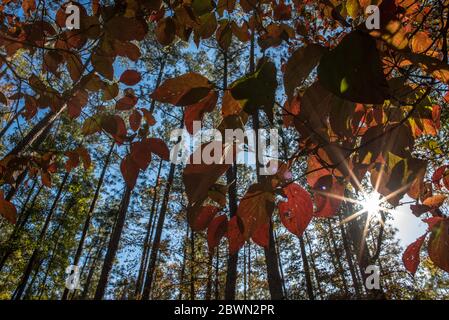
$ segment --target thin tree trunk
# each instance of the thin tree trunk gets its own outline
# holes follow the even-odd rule
[[[136,284],[135,295],[136,299],[140,299],[142,288],[144,274],[148,259],[148,253],[152,231],[154,223],[153,224],[153,219],[155,212],[156,205],[158,192],[159,182],[163,161],[161,158],[158,168],[158,170],[155,185],[153,189],[154,191],[150,213],[148,222],[147,227],[147,231],[143,243],[143,247],[140,261],[141,261],[137,279]]]
[[[96,189],[89,208],[83,227],[82,232],[74,258],[73,265],[78,266],[79,260],[81,257],[83,251],[84,245],[85,240],[90,226],[91,221],[96,205],[99,195],[101,189],[103,184],[105,174],[109,165],[115,144],[115,140],[111,145],[105,160],[99,179],[97,183]],[[68,296],[69,290],[68,288],[65,288],[61,299],[66,300]]]
[[[237,280],[237,276],[238,252],[234,254],[228,256],[228,263],[226,276],[225,291],[225,300],[231,300],[235,299],[236,284]],[[236,188],[237,180],[237,167],[235,163],[227,170],[226,175],[227,183],[229,186],[228,195],[230,218],[235,217],[237,210],[237,186]],[[223,88],[226,89],[228,85],[228,60],[227,53],[225,50],[223,60],[224,65],[223,70]]]
[[[310,300],[315,300],[315,299],[312,282],[308,260],[303,237],[301,236],[302,237],[298,237],[300,245],[301,254],[305,276],[307,292],[308,296]]]
[[[345,294],[346,297],[349,297],[349,292],[347,283],[343,266],[341,261],[341,257],[339,253],[338,246],[337,246],[333,230],[331,225],[329,221],[328,222],[329,233],[333,249],[334,249],[334,256],[337,263],[338,271],[342,280],[343,287]]]
[[[324,294],[323,290],[321,286],[319,277],[315,261],[314,254],[313,250],[311,246],[310,240],[306,231],[304,232],[305,240],[307,243],[309,250],[310,259],[312,266],[313,272],[314,270],[314,275],[318,290],[321,299],[323,299],[324,295]]]
[[[60,185],[55,198],[48,214],[38,238],[36,245],[25,269],[24,273],[13,298],[15,300],[19,300],[21,299],[30,276],[41,249],[40,247],[44,239],[51,220],[54,213],[65,185],[67,181],[69,176],[69,172],[66,172]]]
[[[284,297],[287,297],[287,290],[285,286],[285,281],[281,258],[279,250],[279,244],[277,240],[277,237],[276,232],[273,232],[274,236],[276,253],[278,258],[279,267],[282,284],[282,286]]]
[[[102,269],[99,280],[96,290],[94,298],[95,300],[99,300],[103,299],[111,270],[118,250],[120,240],[125,222],[128,208],[132,192],[132,190],[126,185],[122,200],[120,206],[115,225],[112,232],[105,258],[103,264]]]
[[[218,243],[216,250],[216,254],[215,271],[215,300],[219,300],[220,295],[219,292],[220,287],[219,274],[219,245]]]
[[[210,251],[208,257],[207,275],[207,279],[206,290],[205,299],[207,300],[211,300],[212,290],[212,271],[213,259],[213,255]]]
[[[191,252],[190,275],[190,300],[195,300],[195,262],[196,264],[195,257],[195,233],[191,231],[190,238],[190,248]]]
[[[273,232],[273,224],[270,220],[269,233],[269,240],[268,247],[264,249],[265,258],[267,269],[267,276],[269,287],[270,295],[272,300],[279,300],[284,299],[284,296],[282,288],[282,281],[279,270],[278,260],[276,252],[274,237]],[[251,74],[255,72],[254,58],[255,34],[253,25],[251,34],[250,53],[250,72]],[[259,122],[259,113],[257,108],[252,115],[253,125],[254,132],[255,132],[257,138],[257,133],[260,127]],[[256,148],[255,152],[256,164],[257,181],[260,181],[259,173],[260,165],[258,162],[258,157],[259,149],[258,140],[256,137]]]
[[[367,244],[364,234],[364,226],[366,222],[367,217],[364,217],[364,219],[354,219],[348,223],[348,229],[352,244],[356,252],[358,260],[358,265],[361,276],[362,277],[363,285],[366,291],[372,299],[384,299],[385,295],[382,289],[383,288],[370,290],[367,287],[366,289],[367,279],[369,275],[365,273],[366,268],[370,265],[371,258]],[[349,216],[353,210],[351,202],[345,202],[348,209],[345,216]],[[345,189],[345,196],[350,197],[349,191]]]
[[[152,289],[153,281],[153,276],[156,266],[157,257],[159,252],[160,242],[166,215],[171,188],[173,182],[176,166],[174,163],[171,163],[168,177],[159,215],[151,252],[150,259],[147,271],[142,297],[143,300],[148,300]],[[181,129],[184,127],[184,120],[182,118]]]
[[[81,300],[85,300],[87,297],[92,279],[95,272],[97,262],[101,257],[104,249],[103,244],[101,244],[98,250],[96,255],[91,264],[87,278],[80,298]]]
[[[360,284],[357,277],[355,269],[351,251],[347,237],[344,226],[341,222],[341,217],[339,214],[339,224],[340,230],[342,237],[343,246],[345,251],[346,258],[348,262],[349,269],[353,283],[357,299],[361,298],[360,288]]]
[[[186,226],[186,234],[183,243],[183,261],[181,267],[179,285],[179,291],[178,300],[182,300],[183,294],[184,281],[185,273],[187,258],[187,242],[189,238],[189,229],[190,231],[188,224]]]

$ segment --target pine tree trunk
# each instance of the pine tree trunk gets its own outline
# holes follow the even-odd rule
[[[154,190],[148,223],[147,226],[147,231],[144,239],[143,244],[142,252],[140,261],[141,261],[137,279],[136,284],[135,295],[136,299],[140,299],[141,291],[142,290],[143,278],[148,259],[148,252],[151,238],[150,237],[152,233],[153,225],[154,225],[153,220],[155,213],[159,184],[160,175],[162,167],[163,161],[164,160],[160,160],[155,185],[153,189]]]
[[[74,258],[73,265],[78,266],[79,260],[81,257],[83,251],[84,245],[85,240],[89,229],[91,221],[96,205],[99,195],[101,189],[103,184],[105,174],[109,165],[115,144],[115,141],[112,143],[105,160],[99,179],[97,183],[96,189],[89,208],[83,227],[82,232]],[[65,287],[61,300],[67,300],[69,290]]]
[[[165,220],[171,188],[173,182],[176,166],[174,163],[171,163],[168,177],[161,206],[160,212],[153,242],[152,247],[148,268],[146,272],[145,282],[142,297],[143,300],[148,300],[152,289],[153,281],[153,275],[155,271],[157,258],[159,251],[160,244],[163,227]],[[184,125],[184,120],[182,118],[181,129],[183,129]]]
[[[346,297],[349,297],[349,292],[347,283],[343,266],[341,260],[341,256],[339,255],[339,251],[337,245],[332,227],[329,221],[328,222],[329,233],[332,244],[334,251],[334,256],[337,263],[338,271],[342,280],[343,287],[345,294]]]
[[[120,206],[116,222],[112,232],[108,247],[103,264],[103,265],[99,280],[96,290],[94,298],[95,300],[99,300],[103,299],[111,270],[118,250],[120,240],[125,222],[132,191],[128,186],[125,186],[125,190],[123,196]]]
[[[179,287],[179,291],[178,300],[182,300],[183,296],[184,282],[186,265],[187,261],[187,244],[189,237],[189,226],[187,222],[186,227],[186,234],[183,243],[183,259],[180,272]]]
[[[339,214],[339,222],[340,230],[342,237],[343,246],[345,251],[346,258],[348,262],[349,269],[353,283],[357,299],[361,298],[360,288],[360,284],[357,277],[356,272],[354,265],[352,254],[347,237],[344,226],[341,222],[341,217]]]
[[[90,285],[96,268],[97,262],[101,257],[103,253],[104,248],[102,243],[99,248],[96,255],[91,264],[87,278],[80,298],[81,300],[85,300],[86,299],[89,292]]]
[[[27,283],[35,265],[37,259],[39,255],[42,243],[44,239],[51,220],[54,213],[65,185],[67,181],[69,176],[69,172],[66,172],[57,192],[56,196],[53,202],[49,212],[47,216],[37,241],[36,246],[28,262],[21,280],[17,288],[13,298],[15,300],[20,300],[23,294]]]
[[[306,283],[307,293],[310,300],[315,300],[312,281],[310,273],[310,271],[304,240],[302,236],[298,237],[300,245],[301,257],[302,257],[303,267],[304,270]]]
[[[195,233],[191,231],[190,238],[190,251],[191,256],[190,261],[190,300],[195,300],[195,265],[196,261],[195,260]]]
[[[304,233],[305,241],[307,244],[309,250],[309,254],[313,272],[316,283],[320,297],[322,300],[324,296],[324,294],[323,290],[321,286],[319,277],[315,261],[314,254],[313,250],[310,243],[310,240],[306,231]]]

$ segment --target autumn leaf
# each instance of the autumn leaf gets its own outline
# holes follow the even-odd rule
[[[17,212],[15,207],[11,202],[4,199],[3,193],[4,192],[0,191],[0,215],[7,219],[10,223],[15,224],[16,222],[16,218]]]
[[[320,61],[318,68],[318,77],[320,82],[323,86],[334,94],[344,99],[354,102],[359,103],[382,104],[385,100],[389,98],[389,88],[381,67],[380,59],[374,39],[360,31],[353,31],[342,39],[338,46],[332,50],[324,54]]]
[[[230,219],[228,223],[226,236],[227,236],[229,244],[229,254],[232,255],[236,254],[239,250],[244,244],[245,240],[244,236],[242,232],[243,227],[241,221],[238,216],[235,216]]]
[[[292,101],[295,88],[302,84],[304,80],[308,77],[310,73],[316,66],[320,60],[322,56],[327,50],[323,47],[319,45],[311,44],[310,45],[297,49],[291,56],[287,62],[285,66],[284,77],[284,86],[288,99],[288,101]]]
[[[218,212],[219,208],[218,207],[207,205],[209,206],[203,206],[199,209],[198,213],[196,213],[194,218],[190,220],[193,220],[190,224],[193,230],[198,232],[199,231],[205,230]]]
[[[142,119],[142,115],[139,111],[135,110],[133,110],[133,111],[129,117],[130,128],[134,131],[137,131],[140,127]]]
[[[274,207],[274,194],[264,190],[262,184],[252,184],[249,188],[241,200],[237,211],[237,215],[243,223],[243,235],[245,240],[248,240],[253,234],[257,230],[263,225],[270,222],[271,217]]]
[[[402,259],[403,262],[406,269],[413,275],[415,274],[420,262],[420,250],[427,235],[427,232],[426,234],[420,237],[415,241],[407,247],[403,254]]]
[[[183,174],[183,181],[185,186],[185,190],[190,204],[193,204],[199,201],[203,201],[207,198],[209,190],[216,182],[220,176],[222,176],[228,169],[231,165],[222,162],[209,164],[199,163],[193,163],[193,159],[201,158],[204,150],[211,147],[219,150],[223,150],[223,147],[220,141],[215,141],[207,144],[204,144],[200,147],[191,155],[190,160],[184,169]]]
[[[206,78],[194,72],[189,72],[178,77],[166,80],[151,94],[151,98],[164,103],[168,103],[179,106],[183,106],[195,104],[208,95],[210,91],[214,88],[214,85]]]
[[[133,159],[130,155],[126,155],[122,160],[120,165],[120,169],[123,177],[127,185],[130,189],[133,189],[136,183],[139,172],[139,165],[135,163]]]
[[[273,120],[273,111],[275,96],[275,91],[278,84],[276,78],[276,68],[274,63],[264,58],[259,61],[258,66],[254,74],[250,74],[239,79],[233,83],[230,87],[233,98],[239,101],[243,108],[247,113],[251,114],[260,108],[264,110],[271,123]]]
[[[168,161],[170,157],[170,152],[166,144],[162,139],[156,138],[148,138],[149,148],[150,149],[152,153],[154,153],[159,156],[162,160],[164,160]]]
[[[210,222],[210,223],[208,227],[207,234],[208,247],[210,252],[212,252],[215,247],[217,247],[220,242],[220,241],[225,234],[226,233],[227,223],[227,219],[226,215],[221,215],[216,217]]]
[[[433,226],[429,239],[428,244],[428,250],[429,256],[433,263],[440,268],[449,273],[449,219],[447,218],[441,220]]]
[[[140,82],[141,81],[141,77],[140,73],[134,70],[125,70],[120,77],[119,81],[129,86],[133,86]]]
[[[217,91],[211,91],[207,96],[197,103],[186,107],[184,118],[186,128],[190,134],[193,134],[193,121],[201,121],[203,117],[206,112],[211,112],[215,108],[218,97]]]
[[[313,203],[309,193],[296,183],[292,183],[282,189],[287,197],[288,201],[283,201],[279,203],[278,208],[281,221],[288,230],[299,237],[301,237],[303,233],[312,219],[313,215]]]
[[[265,223],[255,230],[252,235],[251,238],[256,244],[264,248],[268,248],[269,244],[269,233],[270,223]]]

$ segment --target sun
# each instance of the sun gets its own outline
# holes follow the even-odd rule
[[[372,192],[372,193],[364,195],[364,199],[360,201],[361,205],[362,203],[363,211],[367,213],[369,217],[371,217],[379,219],[380,217],[380,212],[385,209],[382,206],[383,201],[382,200],[377,192]]]

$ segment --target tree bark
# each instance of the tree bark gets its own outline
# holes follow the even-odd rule
[[[44,239],[51,220],[56,208],[65,185],[67,181],[69,176],[69,172],[66,172],[62,181],[59,187],[55,198],[50,209],[38,238],[37,241],[36,246],[28,262],[21,280],[19,284],[13,297],[14,300],[20,300],[24,292],[25,288],[40,252],[40,247]]]
[[[144,274],[148,259],[148,254],[151,238],[153,226],[153,218],[155,214],[156,205],[159,185],[159,181],[163,160],[161,159],[159,164],[158,169],[154,190],[148,223],[147,226],[147,231],[143,243],[143,247],[140,261],[141,261],[137,279],[136,284],[135,295],[136,299],[139,299],[141,294]]]
[[[99,280],[96,290],[94,298],[95,300],[99,300],[103,299],[111,270],[118,250],[120,240],[125,222],[132,191],[128,186],[125,186],[125,190],[123,196],[120,206],[116,222],[112,232],[108,247],[103,264],[102,269]]]

